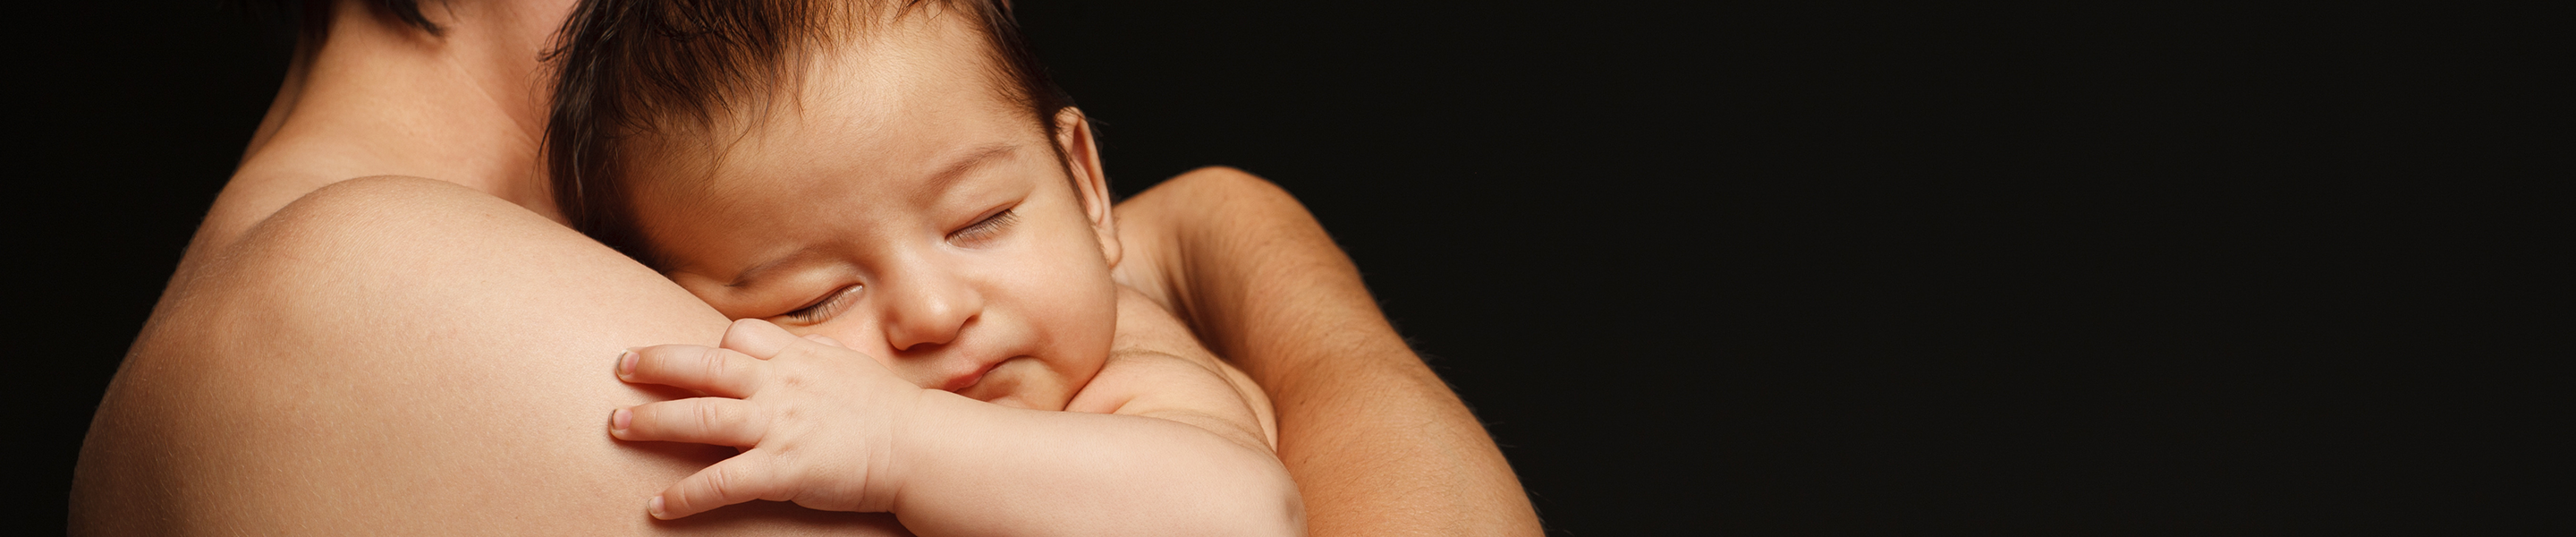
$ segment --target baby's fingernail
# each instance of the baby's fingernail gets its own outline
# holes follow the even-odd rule
[[[668,519],[665,507],[665,502],[663,496],[657,495],[648,502],[648,511],[650,515],[658,519]]]
[[[614,411],[612,415],[612,429],[618,431],[624,431],[630,427],[632,419],[631,410],[622,408]]]
[[[628,349],[620,356],[617,373],[622,378],[631,376],[634,372],[638,361],[640,357],[633,349]]]

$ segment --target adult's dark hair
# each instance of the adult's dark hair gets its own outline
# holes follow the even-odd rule
[[[545,57],[557,67],[556,87],[544,143],[553,199],[575,229],[649,266],[661,267],[635,223],[625,167],[642,155],[634,152],[639,138],[716,128],[725,118],[754,117],[769,101],[797,89],[789,86],[802,72],[805,54],[873,24],[910,15],[925,2],[941,9],[936,16],[964,15],[988,39],[988,63],[1001,96],[1021,104],[1050,141],[1058,134],[1053,116],[1073,103],[1045,74],[1021,36],[1007,1],[997,0],[581,0],[557,36],[558,43]]]
[[[234,0],[243,8],[254,13],[280,17],[296,26],[300,37],[309,43],[318,43],[327,36],[336,2],[332,0]],[[444,28],[428,20],[422,13],[418,0],[361,0],[363,5],[434,35],[443,35]]]

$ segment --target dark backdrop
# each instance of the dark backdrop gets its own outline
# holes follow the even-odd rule
[[[1115,190],[1128,194],[1198,165],[1230,164],[1270,178],[1303,198],[1357,262],[1390,317],[1489,425],[1554,534],[2277,533],[2294,528],[2408,530],[2520,527],[2565,505],[2563,418],[2563,348],[2531,344],[2570,335],[2563,291],[2569,236],[2548,224],[2568,209],[2568,55],[2538,14],[2378,8],[2150,5],[2024,9],[1892,5],[1694,6],[1698,2],[1473,6],[1029,3],[1024,25],[1060,80],[1098,121]],[[7,467],[38,529],[59,523],[77,446],[100,393],[283,76],[285,40],[210,1],[62,6],[16,20],[8,68],[11,168],[9,346],[19,351],[18,440],[40,456]]]

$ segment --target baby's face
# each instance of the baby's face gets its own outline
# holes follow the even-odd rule
[[[1094,173],[1076,173],[1078,187],[1027,112],[1000,97],[984,69],[980,38],[950,15],[878,30],[864,45],[817,55],[796,97],[776,99],[767,117],[734,136],[661,142],[662,164],[635,163],[636,221],[661,257],[669,277],[731,318],[764,318],[798,333],[825,335],[872,356],[914,384],[1017,407],[1060,410],[1105,362],[1115,324],[1115,289],[1109,270],[1118,255],[1105,190]]]

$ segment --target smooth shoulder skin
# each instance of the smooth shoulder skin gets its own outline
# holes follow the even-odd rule
[[[616,443],[601,428],[611,409],[679,395],[619,383],[609,372],[623,347],[654,342],[715,344],[727,321],[668,280],[584,237],[513,204],[453,183],[418,178],[368,178],[338,182],[303,197],[198,260],[171,287],[110,386],[84,445],[73,489],[73,534],[645,534],[649,533],[904,534],[889,516],[818,512],[766,501],[680,521],[655,522],[638,507],[661,488],[733,453],[730,449],[674,444]]]
[[[1192,424],[1275,458],[1277,439],[1275,416],[1267,395],[1238,368],[1219,359],[1195,338],[1183,322],[1141,293],[1121,285],[1119,292],[1117,345],[1103,370],[1068,403],[1067,411],[1154,417]]]
[[[1185,318],[1209,347],[1240,365],[1270,396],[1277,412],[1278,454],[1300,487],[1312,535],[1540,535],[1541,526],[1533,508],[1495,443],[1456,395],[1408,347],[1377,308],[1349,260],[1299,202],[1275,185],[1235,169],[1216,167],[1192,171],[1139,194],[1118,206],[1120,240],[1127,254],[1114,276]]]

